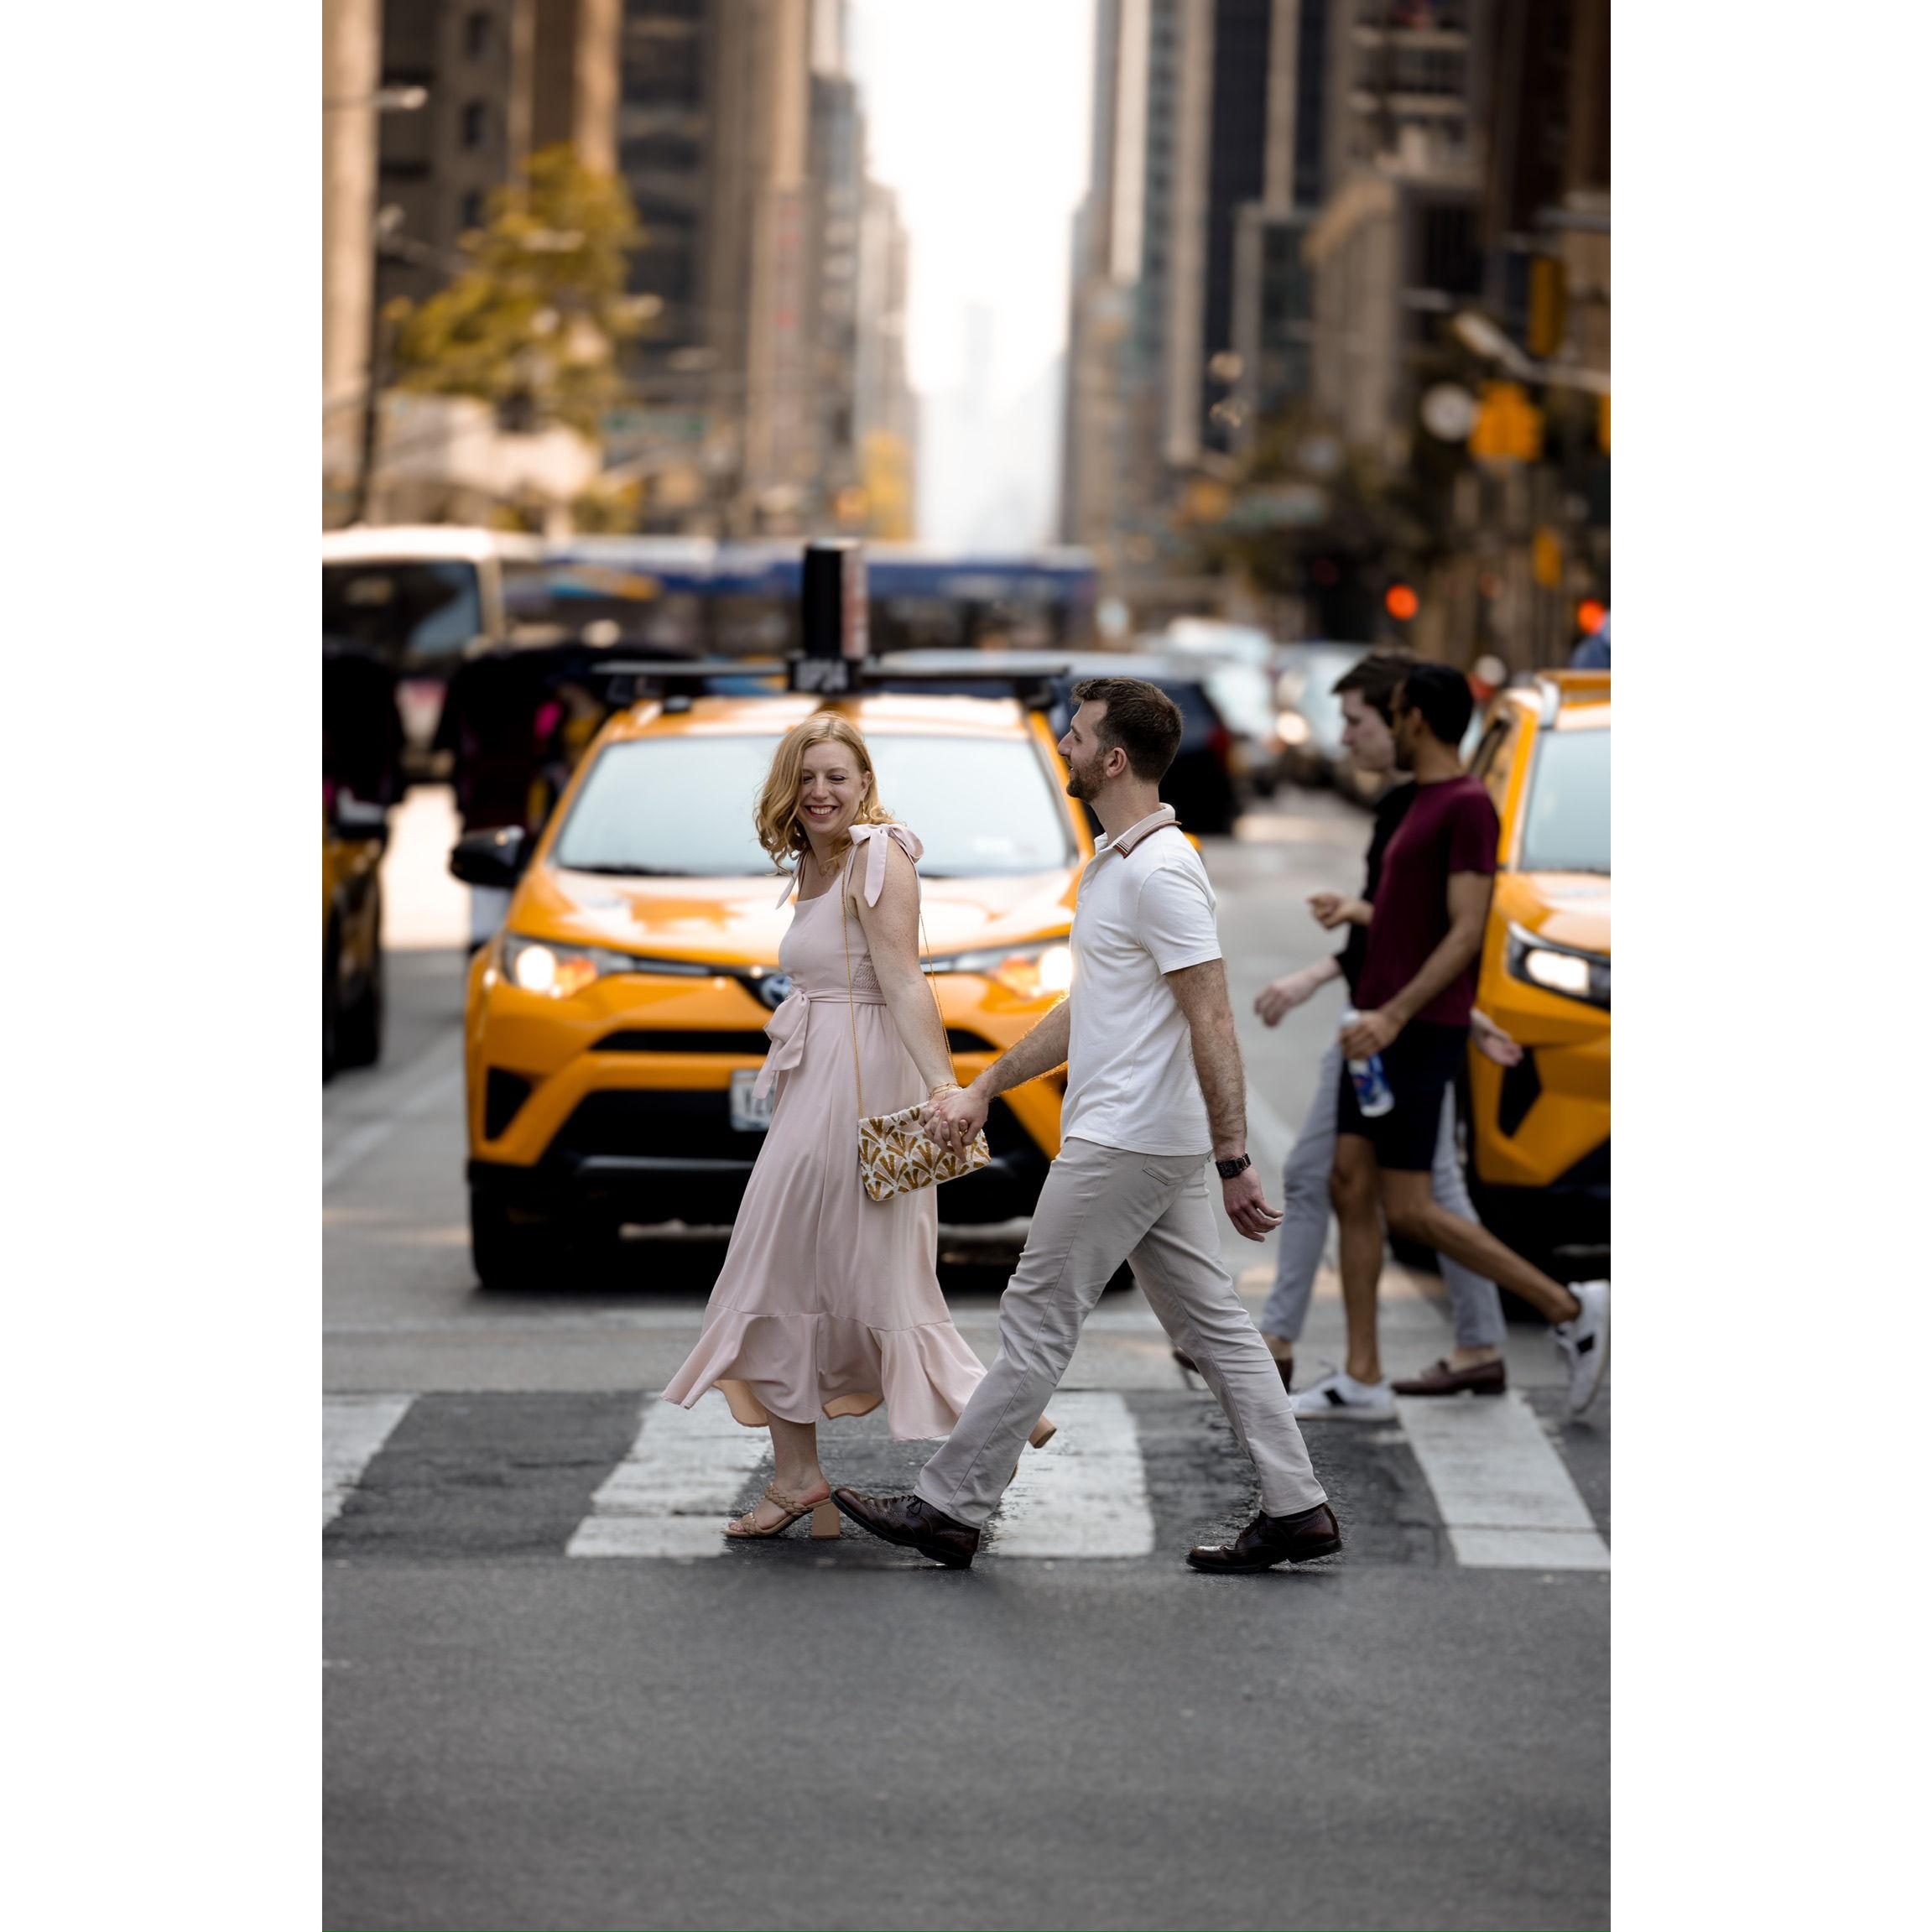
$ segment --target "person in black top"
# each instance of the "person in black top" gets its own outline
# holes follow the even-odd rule
[[[1310,1112],[1284,1167],[1284,1211],[1275,1279],[1258,1324],[1286,1386],[1292,1386],[1294,1350],[1304,1326],[1331,1216],[1329,1182],[1336,1138],[1336,1095],[1343,1063],[1338,1039],[1322,1057]],[[1339,954],[1272,982],[1256,1000],[1256,1011],[1269,1027],[1338,976],[1352,997],[1366,955],[1367,926],[1388,844],[1416,794],[1414,784],[1393,785],[1377,800],[1361,897],[1321,892],[1310,897],[1310,912],[1325,928],[1346,932]],[[1346,743],[1358,768],[1393,773],[1396,763],[1389,706],[1411,659],[1408,654],[1378,650],[1361,660],[1333,688],[1344,706]],[[1458,1367],[1482,1369],[1499,1393],[1505,1385],[1501,1347],[1506,1328],[1495,1284],[1443,1257],[1442,1273],[1450,1299]],[[1440,1136],[1432,1181],[1435,1197],[1446,1210],[1471,1221],[1476,1219],[1456,1152],[1451,1122]],[[1507,1065],[1522,1049],[1480,1016],[1475,1030],[1479,1047]]]
[[[1367,1108],[1346,1071],[1337,1081],[1336,1147],[1330,1189],[1340,1225],[1341,1273],[1348,1345],[1346,1365],[1290,1398],[1298,1415],[1394,1416],[1394,1393],[1381,1375],[1375,1299],[1388,1229],[1487,1274],[1546,1315],[1569,1380],[1570,1414],[1580,1416],[1598,1393],[1608,1356],[1608,1280],[1565,1286],[1433,1198],[1432,1182],[1449,1096],[1469,1044],[1481,955],[1498,857],[1500,822],[1485,786],[1463,771],[1458,750],[1473,706],[1467,680],[1447,665],[1419,661],[1409,668],[1390,704],[1398,767],[1414,773],[1414,794],[1386,847],[1355,997],[1361,1008],[1341,1030],[1341,1052],[1357,1063],[1379,1058],[1388,1105]],[[1456,1393],[1437,1385],[1418,1393]]]

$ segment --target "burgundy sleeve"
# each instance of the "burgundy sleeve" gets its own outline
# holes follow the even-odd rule
[[[1501,824],[1487,790],[1473,789],[1455,800],[1448,827],[1448,872],[1491,875],[1496,873]]]

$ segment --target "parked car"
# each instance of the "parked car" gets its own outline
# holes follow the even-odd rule
[[[1302,741],[1303,733],[1292,726],[1284,735],[1272,667],[1277,648],[1266,633],[1253,627],[1202,618],[1184,618],[1148,637],[1144,648],[1200,667],[1203,685],[1232,734],[1232,763],[1237,786],[1266,799],[1292,776],[1288,758],[1292,746]]]
[[[1174,700],[1182,712],[1183,734],[1180,748],[1159,789],[1187,831],[1200,836],[1230,833],[1243,799],[1234,736],[1210,691],[1205,666],[1180,659],[1143,653],[1103,654],[1039,652],[922,651],[893,654],[877,660],[870,675],[877,687],[892,690],[894,669],[917,675],[907,688],[992,696],[1012,688],[1015,679],[1039,680],[1057,742],[1076,707],[1070,695],[1074,685],[1089,677],[1129,676],[1154,683]]]
[[[1498,872],[1482,952],[1477,1004],[1525,1049],[1520,1064],[1506,1070],[1473,1051],[1469,1060],[1466,1130],[1470,1188],[1482,1221],[1552,1273],[1573,1278],[1602,1273],[1609,1244],[1611,1055],[1610,675],[1565,670],[1502,690],[1494,700],[1470,768],[1488,788],[1502,822]]]
[[[776,872],[752,834],[752,806],[781,735],[825,700],[784,694],[645,697],[604,726],[542,831],[478,831],[457,844],[450,869],[471,885],[514,888],[504,927],[472,961],[466,1008],[466,1065],[472,1259],[486,1286],[542,1279],[571,1249],[612,1239],[623,1222],[721,1225],[735,1217],[769,1113],[753,1090],[768,1044],[762,1028],[789,989],[777,962],[789,913],[773,905]],[[928,958],[960,1077],[969,1081],[1032,1028],[1070,985],[1071,915],[1080,872],[1094,848],[1085,816],[1065,794],[1065,769],[1047,718],[1013,700],[870,693],[833,700],[866,735],[886,805],[920,835]],[[996,1222],[1030,1213],[1058,1143],[1064,1074],[1056,1071],[1002,1095],[987,1122],[992,1165],[946,1186],[943,1211],[949,1223]]]

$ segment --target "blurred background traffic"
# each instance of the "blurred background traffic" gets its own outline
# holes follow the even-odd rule
[[[1608,0],[1039,0],[1027,7],[859,0],[325,0],[324,1077],[383,1056],[386,954],[398,944],[391,832],[408,812],[470,885],[467,1075],[472,1237],[480,1277],[519,1278],[543,1239],[619,1219],[612,1177],[678,1181],[670,1140],[726,1195],[763,1128],[740,1094],[758,1063],[779,930],[742,888],[762,867],[737,836],[695,837],[737,811],[754,756],[690,759],[692,738],[737,747],[783,728],[807,647],[845,662],[883,732],[928,745],[888,798],[976,758],[1015,759],[1008,846],[954,858],[956,918],[932,964],[965,1065],[1051,1003],[1067,895],[1091,828],[1057,799],[1057,737],[1075,678],[1126,669],[1171,691],[1186,729],[1164,792],[1199,838],[1292,836],[1298,797],[1367,806],[1386,781],[1351,766],[1333,683],[1369,648],[1395,644],[1456,666],[1479,700],[1466,749],[1498,804],[1505,841],[1481,999],[1528,1049],[1517,1068],[1472,1062],[1465,1147],[1484,1216],[1563,1273],[1606,1272],[1609,1184],[1609,55]],[[616,755],[637,797],[685,812],[694,855],[628,851],[587,869],[567,853],[621,790]],[[844,539],[850,607],[815,638],[804,613],[807,544]],[[1057,1101],[1010,1122],[1008,1183],[1036,1175],[1057,1145]],[[944,846],[946,785],[931,784],[919,829]]]

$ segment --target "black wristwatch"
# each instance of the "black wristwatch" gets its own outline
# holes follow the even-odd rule
[[[1215,1163],[1219,1174],[1224,1180],[1234,1179],[1252,1165],[1251,1157],[1245,1153],[1239,1157],[1228,1159],[1216,1159]]]

